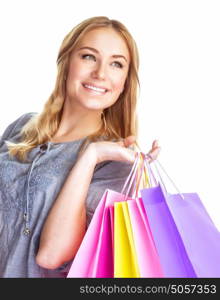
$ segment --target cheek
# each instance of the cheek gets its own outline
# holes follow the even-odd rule
[[[68,77],[68,81],[73,83],[75,80],[80,79],[80,78],[82,75],[80,71],[80,69],[74,68],[74,69],[70,71]]]
[[[77,62],[73,62],[70,66],[68,77],[68,78],[70,81],[75,80],[79,80],[85,76],[86,70],[87,69],[83,68],[81,64],[79,63],[81,62],[75,61]]]
[[[112,82],[113,87],[115,91],[121,92],[121,90],[123,90],[124,85],[126,78],[125,76],[122,77],[114,78]]]

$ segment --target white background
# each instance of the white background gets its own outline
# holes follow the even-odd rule
[[[182,192],[197,192],[216,226],[220,229],[220,193],[219,189],[220,145],[219,130],[220,126],[219,115],[220,85],[220,1],[208,0],[204,1],[200,0],[125,1],[114,0],[108,1],[99,0],[67,1],[23,1],[1,1],[0,8],[0,34],[1,40],[0,55],[1,59],[0,76],[1,87],[0,92],[0,136],[8,125],[22,114],[28,112],[41,111],[55,84],[56,72],[56,59],[59,48],[65,35],[77,24],[86,18],[103,15],[113,19],[117,19],[125,24],[137,42],[140,54],[140,76],[141,88],[139,100],[140,140],[142,151],[148,152],[154,139],[158,139],[162,148],[159,159],[166,171]]]

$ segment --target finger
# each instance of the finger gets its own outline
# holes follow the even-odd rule
[[[152,148],[159,147],[159,141],[158,140],[154,140],[152,144]]]
[[[125,147],[124,143],[124,139],[116,143],[119,145],[123,147]]]
[[[136,139],[135,136],[128,136],[127,138],[123,139],[116,143],[123,147],[128,147],[134,143]]]
[[[135,136],[128,136],[128,137],[124,139],[124,143],[125,147],[129,147],[131,145],[135,142],[136,138]]]
[[[156,148],[156,149],[152,151],[152,149],[149,153],[148,151],[148,155],[150,156],[148,159],[149,162],[151,162],[156,159],[157,159],[157,158],[159,154],[161,149],[160,148]]]

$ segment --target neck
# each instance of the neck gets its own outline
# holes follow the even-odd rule
[[[102,125],[101,114],[102,111],[96,111],[86,110],[81,107],[74,107],[74,109],[69,106],[65,100],[63,110],[59,127],[56,133],[53,137],[52,141],[70,141],[80,139],[88,136],[99,130]]]

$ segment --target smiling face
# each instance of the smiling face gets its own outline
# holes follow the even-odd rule
[[[86,33],[80,42],[71,54],[68,74],[66,87],[67,97],[69,101],[86,109],[91,110],[104,111],[102,110],[113,105],[117,100],[123,90],[129,68],[130,58],[128,49],[126,44],[122,37],[114,30],[110,28],[97,28]]]

